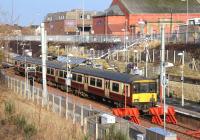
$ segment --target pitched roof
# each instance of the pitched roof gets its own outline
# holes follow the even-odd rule
[[[111,5],[111,7],[110,7],[103,12],[99,13],[96,13],[98,14],[94,17],[107,16],[105,15],[112,16],[124,16],[124,14],[121,9],[120,9],[118,5]]]
[[[170,12],[177,13],[186,13],[187,11],[187,0],[120,0],[120,1],[125,7],[128,11],[130,13],[172,13]],[[191,13],[200,13],[200,0],[188,0],[188,12]]]

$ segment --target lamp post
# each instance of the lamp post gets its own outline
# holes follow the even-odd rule
[[[184,90],[183,86],[184,82],[184,58],[185,60],[184,55],[184,50],[183,52],[178,54],[181,58],[182,59],[181,72],[181,105],[184,106]]]

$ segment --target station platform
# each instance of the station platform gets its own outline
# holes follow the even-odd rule
[[[166,98],[166,104],[170,106],[174,106],[175,110],[177,113],[184,114],[184,115],[193,117],[198,118],[200,119],[200,103],[196,103],[189,101],[184,101],[184,106],[181,105],[181,101],[180,99],[170,98]]]

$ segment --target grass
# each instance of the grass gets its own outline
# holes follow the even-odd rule
[[[1,86],[0,87],[0,121],[0,139],[2,139],[7,140],[4,138],[14,139],[18,140],[19,139],[27,139],[25,140],[31,139],[54,140],[54,139],[65,140],[77,140],[90,139],[84,135],[82,131],[80,126],[77,124],[74,125],[70,119],[66,120],[65,118],[58,117],[60,116],[56,114],[48,111],[40,107],[29,101],[28,101],[21,97],[14,94],[10,94],[10,93],[5,87]],[[12,123],[8,123],[5,118],[6,114],[8,115],[6,116],[14,116],[11,122]]]

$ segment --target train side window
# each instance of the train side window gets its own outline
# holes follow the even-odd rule
[[[63,77],[64,72],[63,71],[59,71],[59,77]]]
[[[78,75],[78,82],[82,82],[82,75]]]
[[[88,83],[88,77],[85,77],[85,83]]]
[[[90,78],[90,85],[95,86],[96,81],[95,78]]]
[[[54,75],[54,69],[51,69],[51,75]]]
[[[103,88],[102,87],[102,80],[101,79],[97,79],[97,87]]]
[[[50,68],[47,68],[47,74],[51,74]]]
[[[67,72],[65,70],[64,74],[64,78],[67,78]]]
[[[36,66],[36,71],[39,71],[39,66]]]
[[[112,86],[112,91],[117,92],[119,92],[119,83],[114,83],[113,81]]]
[[[39,69],[39,71],[42,72],[42,66],[39,66],[40,71]]]
[[[76,81],[77,74],[76,76],[76,74],[72,74],[72,80],[75,81]]]

